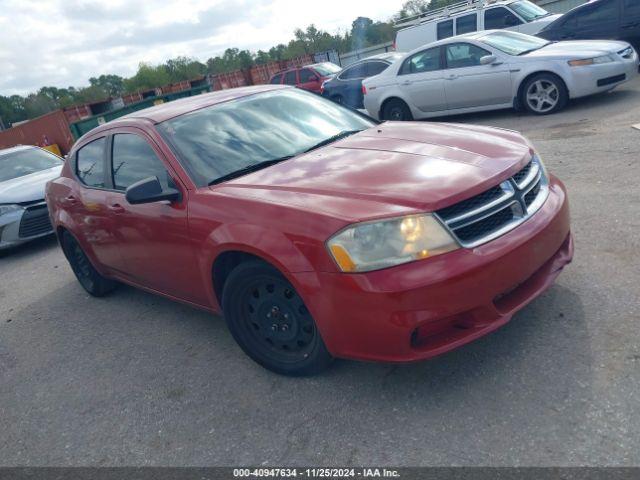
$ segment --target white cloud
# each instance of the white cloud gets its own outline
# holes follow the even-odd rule
[[[135,71],[139,62],[158,63],[179,55],[191,56],[203,61],[229,47],[264,49],[291,39],[296,28],[303,28],[312,23],[319,28],[332,32],[349,29],[355,17],[366,16],[376,20],[386,20],[401,8],[402,0],[373,1],[369,0],[326,0],[319,2],[299,0],[168,0],[163,2],[139,0],[0,0],[0,64],[2,71],[0,78],[0,95],[23,94],[35,91],[42,86],[85,86],[90,78],[108,72],[130,77]]]

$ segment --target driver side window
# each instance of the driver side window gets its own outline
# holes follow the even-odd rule
[[[501,29],[519,25],[523,23],[519,18],[506,8],[502,7],[496,7],[486,10],[485,13],[484,20],[485,24],[484,26],[485,30],[496,29]]]
[[[158,178],[163,188],[168,188],[170,178],[164,165],[155,152],[145,139],[135,134],[117,134],[113,136],[112,159],[112,175],[114,187],[117,190],[123,191],[131,185],[141,180],[154,176]]]
[[[451,69],[469,67],[481,65],[480,60],[483,57],[492,54],[490,52],[472,44],[464,43],[457,43],[455,44],[446,45],[446,56],[447,68]]]

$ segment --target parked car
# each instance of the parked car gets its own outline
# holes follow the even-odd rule
[[[536,35],[541,29],[562,16],[558,14],[553,14],[527,0],[508,0],[489,3],[474,1],[465,1],[402,20],[395,27],[400,27],[408,25],[397,32],[395,42],[396,50],[407,52],[424,45],[458,35],[479,31],[497,29],[504,29],[532,35]]]
[[[324,82],[321,87],[321,91],[322,95],[337,103],[356,109],[363,109],[362,79],[379,74],[395,61],[403,57],[403,54],[392,52],[372,56],[357,62],[344,69],[338,74]]]
[[[47,200],[62,249],[81,285],[92,295],[105,295],[121,281],[223,315],[233,336],[245,352],[259,364],[283,374],[313,374],[328,366],[333,357],[400,362],[420,360],[451,350],[500,327],[550,285],[573,255],[566,190],[561,182],[546,171],[533,146],[517,132],[478,126],[392,122],[381,124],[319,96],[293,88],[265,85],[205,94],[138,111],[92,130],[76,142],[60,177],[47,185]]]
[[[542,29],[538,36],[550,40],[599,39],[616,39],[628,42],[634,46],[636,50],[640,50],[640,0],[596,0],[575,8]]]
[[[39,147],[27,146],[19,146],[11,148],[0,150],[0,250],[9,248],[49,234],[53,232],[49,217],[49,213],[44,199],[45,183],[59,176],[64,161],[55,155]]]
[[[317,93],[321,93],[321,86],[323,82],[331,78],[342,70],[340,67],[330,62],[325,62],[316,64],[293,68],[275,74],[270,80],[270,84],[282,84],[294,86],[306,90]]]
[[[568,100],[608,91],[638,75],[638,55],[628,43],[617,41],[582,41],[552,42],[520,33],[498,30],[463,35],[421,47],[408,54],[404,60],[393,65],[379,75],[363,80],[364,106],[373,118],[396,120],[407,120],[515,107],[522,107],[535,114],[551,114],[563,108]]]

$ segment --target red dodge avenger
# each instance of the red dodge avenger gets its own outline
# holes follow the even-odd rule
[[[531,144],[522,135],[510,130],[454,124],[406,122],[379,123],[316,95],[293,88],[271,85],[222,91],[181,100],[139,111],[94,129],[77,141],[59,178],[48,184],[46,197],[59,242],[80,284],[92,295],[103,296],[122,282],[223,315],[233,336],[245,353],[269,370],[292,375],[314,374],[328,366],[334,357],[391,362],[418,361],[451,350],[495,330],[547,288],[573,256],[566,188],[548,172]]]

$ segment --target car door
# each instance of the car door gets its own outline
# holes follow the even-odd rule
[[[100,265],[111,270],[117,270],[120,265],[120,254],[112,216],[108,206],[111,202],[113,193],[109,189],[107,181],[107,137],[100,137],[84,145],[77,151],[72,159],[74,172],[79,181],[62,200],[66,212],[70,213],[74,226],[74,233],[83,246],[90,252]]]
[[[319,75],[315,73],[315,72],[308,68],[303,68],[299,70],[299,87],[306,90],[315,92],[319,93],[321,84]]]
[[[447,109],[447,103],[445,95],[442,63],[441,47],[434,47],[414,54],[408,58],[404,60],[397,77],[397,84],[405,99],[415,107],[426,112],[435,112]]]
[[[366,67],[365,62],[360,62],[349,67],[339,74],[336,91],[333,97],[338,97],[341,102],[346,105],[353,108],[362,108],[362,80],[366,75]]]
[[[620,38],[620,17],[619,0],[601,0],[594,3],[585,5],[577,10],[568,14],[566,19],[562,24],[558,33],[556,34],[555,39],[560,40],[599,39],[613,39]]]
[[[631,43],[637,50],[640,49],[640,1],[636,0],[622,0],[622,12],[620,28],[620,38]]]
[[[141,130],[131,128],[120,130],[111,137],[109,168],[114,195],[109,206],[115,218],[115,231],[121,255],[119,269],[131,281],[140,285],[177,298],[200,304],[206,303],[195,255],[192,248],[188,229],[187,192],[169,165],[159,147]],[[173,187],[182,193],[182,200],[170,203],[165,201],[135,205],[128,203],[124,194],[128,186],[152,176],[156,176],[164,188]]]
[[[480,59],[493,53],[473,44],[465,42],[457,42],[443,46],[446,65],[444,80],[445,95],[447,100],[448,109],[457,109],[509,103],[512,99],[511,76],[508,63],[504,62],[485,65],[481,64]]]

